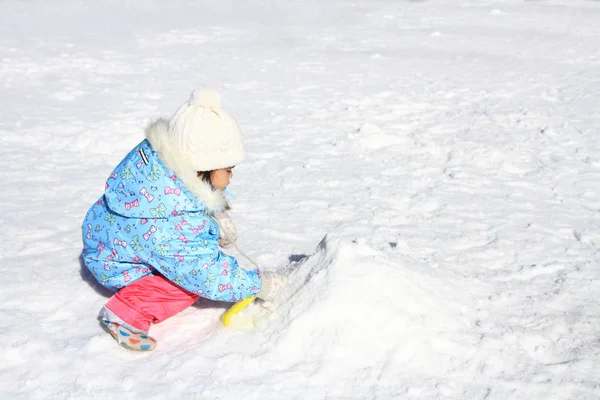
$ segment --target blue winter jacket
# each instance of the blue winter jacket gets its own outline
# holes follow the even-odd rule
[[[147,275],[160,274],[186,290],[212,300],[235,302],[258,293],[261,287],[261,280],[256,270],[250,271],[242,269],[235,258],[220,251],[218,244],[219,228],[205,204],[189,191],[173,170],[166,167],[148,140],[144,140],[123,159],[107,180],[104,194],[88,211],[82,226],[84,264],[102,285],[115,291]]]

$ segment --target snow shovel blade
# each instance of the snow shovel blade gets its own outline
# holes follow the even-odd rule
[[[240,302],[234,304],[222,315],[221,320],[224,325],[228,327],[231,326],[231,320],[233,316],[234,316],[244,309],[254,301],[257,297],[252,296],[247,298],[246,298]]]

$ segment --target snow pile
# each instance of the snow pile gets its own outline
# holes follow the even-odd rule
[[[441,271],[433,271],[422,264],[409,259],[395,261],[387,255],[364,244],[325,237],[313,255],[291,267],[292,282],[302,282],[292,299],[276,312],[280,315],[265,328],[270,337],[276,337],[276,344],[271,351],[289,362],[290,371],[294,365],[309,365],[316,382],[324,385],[330,381],[331,396],[343,396],[345,387],[351,386],[363,393],[383,394],[399,390],[397,377],[408,372],[423,376],[443,374],[467,361],[473,354],[477,339],[475,335],[478,298],[485,294],[485,286],[465,279],[456,279]],[[408,387],[401,391],[407,393],[412,390]],[[331,381],[332,376],[336,377],[334,385]]]

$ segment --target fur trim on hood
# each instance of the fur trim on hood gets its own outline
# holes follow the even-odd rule
[[[194,168],[189,156],[180,150],[176,143],[171,142],[168,134],[169,120],[161,118],[150,123],[145,130],[145,134],[153,149],[157,152],[160,159],[167,167],[175,172],[179,178],[185,185],[197,198],[200,202],[204,204],[209,212],[214,214],[228,209],[227,201],[222,191],[218,189],[214,189],[210,184],[197,177],[197,172]]]

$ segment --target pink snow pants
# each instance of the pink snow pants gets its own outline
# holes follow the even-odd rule
[[[108,300],[106,307],[125,322],[133,327],[146,332],[149,330],[151,323],[158,323],[178,313],[198,300],[199,296],[185,290],[163,277],[159,276],[146,276],[121,289]]]

